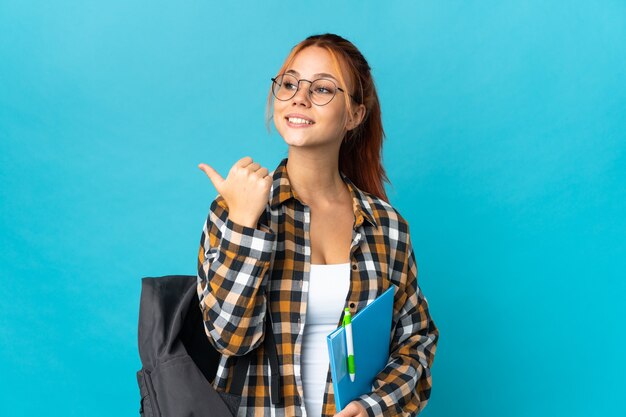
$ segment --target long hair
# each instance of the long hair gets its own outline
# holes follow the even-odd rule
[[[363,121],[355,128],[346,132],[340,147],[339,158],[339,170],[345,174],[358,188],[389,202],[384,186],[384,182],[390,183],[381,161],[382,146],[385,135],[382,124],[380,104],[369,64],[359,50],[349,41],[337,35],[328,34],[314,35],[307,38],[293,47],[277,74],[282,74],[291,64],[299,52],[308,47],[315,46],[326,49],[331,57],[340,81],[344,85],[352,85],[354,90],[351,94],[356,102],[365,106],[366,111]],[[266,111],[266,119],[268,126],[272,118],[272,96],[271,86],[268,95]],[[347,113],[351,115],[355,104],[349,94],[343,94]],[[346,83],[347,77],[351,84]]]

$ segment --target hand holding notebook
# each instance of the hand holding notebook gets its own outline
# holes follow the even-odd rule
[[[371,392],[374,379],[379,372],[383,370],[388,361],[393,308],[394,290],[393,286],[351,318],[352,335],[354,351],[354,381],[351,381],[348,366],[348,351],[345,326],[340,327],[327,336],[328,348],[336,407],[337,411],[342,410],[346,405],[360,396]]]

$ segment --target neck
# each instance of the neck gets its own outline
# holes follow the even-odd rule
[[[317,153],[299,152],[291,147],[288,154],[287,170],[290,183],[296,194],[306,205],[315,204],[334,204],[345,199],[349,195],[349,191],[339,172],[338,165],[338,153],[330,155],[321,155]]]

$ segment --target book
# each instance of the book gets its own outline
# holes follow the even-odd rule
[[[352,326],[355,367],[355,379],[352,383],[348,372],[346,335],[343,326],[338,328],[327,336],[329,358],[336,408],[337,412],[341,411],[345,406],[363,394],[372,393],[372,384],[378,374],[384,369],[388,362],[394,297],[394,286],[391,287],[360,311],[352,317]]]

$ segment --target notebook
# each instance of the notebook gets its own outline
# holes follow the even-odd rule
[[[347,404],[356,399],[361,395],[372,392],[372,384],[377,374],[384,369],[388,361],[393,308],[394,286],[391,287],[360,311],[352,317],[352,327],[355,365],[355,382],[351,381],[348,371],[347,360],[347,348],[344,328],[340,327],[327,336],[328,350],[337,412],[343,409]]]

